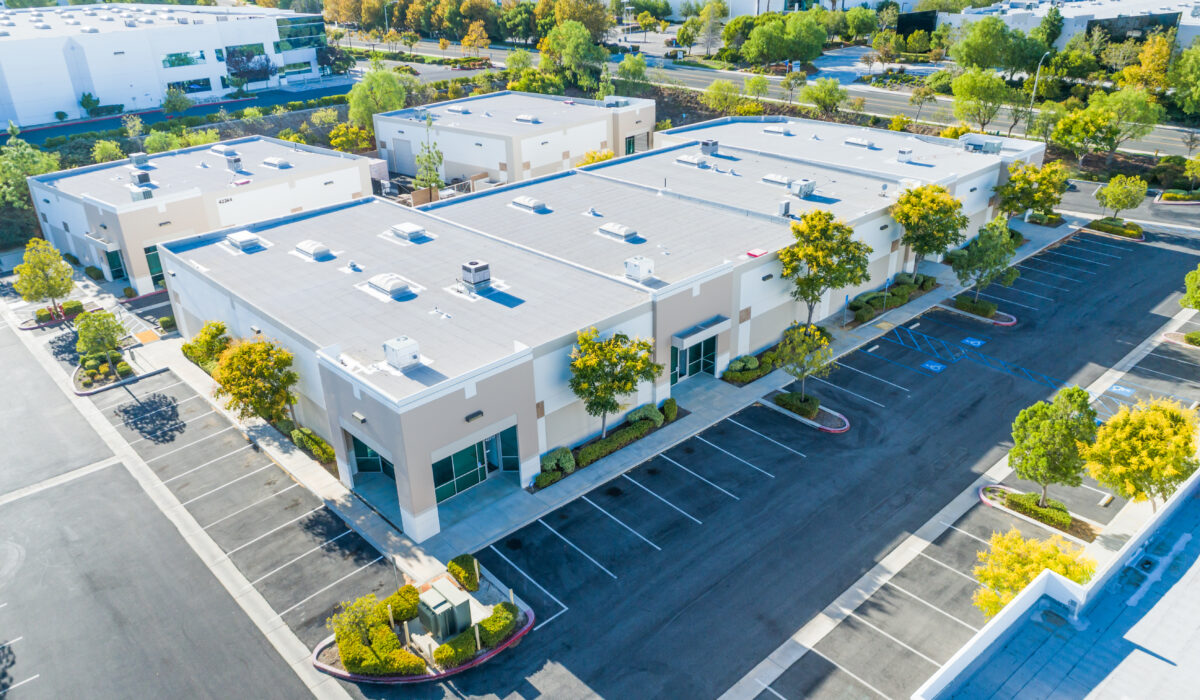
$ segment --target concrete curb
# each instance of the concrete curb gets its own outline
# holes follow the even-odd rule
[[[1136,242],[1142,242],[1146,241],[1144,232],[1137,238],[1119,235],[1093,229],[1083,226],[1078,231],[1108,237],[1113,239]]]
[[[88,313],[85,311],[79,313],[42,323],[37,323],[31,326],[27,326],[23,324],[19,324],[15,326],[18,330],[27,331],[36,330],[44,328],[56,327],[74,319],[83,313]]]
[[[986,506],[1000,510],[1026,522],[1051,530],[1053,535],[1058,535],[1082,547],[1086,547],[1089,543],[1049,524],[1042,522],[1008,507],[991,502],[984,495],[984,489],[989,488],[996,488],[1016,494],[1025,493],[999,483],[995,484],[980,486],[978,490],[978,495],[981,502]],[[1094,527],[1093,523],[1082,518],[1068,511],[1071,517],[1085,522]]]
[[[985,323],[1003,327],[1008,327],[1015,326],[1018,321],[1016,317],[1001,311],[996,312],[996,316],[1003,316],[1010,320],[1000,320],[985,317],[965,311],[944,303],[937,303],[937,308]]]
[[[501,645],[481,655],[477,656],[467,663],[445,671],[417,676],[370,676],[351,673],[318,661],[320,654],[335,643],[335,637],[331,635],[317,644],[311,656],[312,664],[317,670],[344,681],[382,685],[411,685],[429,682],[436,682],[479,666],[518,642],[533,629],[536,617],[532,609],[528,607],[521,611],[526,615],[526,623]]]
[[[1163,200],[1163,193],[1161,191],[1151,203],[1167,206],[1200,206],[1200,200],[1182,201],[1171,201]]]
[[[840,418],[844,423],[844,427],[835,429],[827,427],[780,406],[768,397],[775,393],[782,393],[782,389],[775,392],[770,392],[757,401],[757,403],[780,413],[822,432],[834,434],[846,433],[851,427],[849,420],[842,414],[820,405],[819,410],[823,410]]]
[[[1186,342],[1184,338],[1184,334],[1179,332],[1167,332],[1160,335],[1160,339],[1164,342],[1191,349],[1200,350],[1200,346],[1196,346]]]
[[[105,386],[98,389],[82,392],[72,390],[76,396],[85,397],[92,396],[116,388],[136,383],[142,379],[169,371],[168,367],[162,367],[142,374],[133,376]],[[74,379],[80,368],[78,366],[71,375],[72,387]]]

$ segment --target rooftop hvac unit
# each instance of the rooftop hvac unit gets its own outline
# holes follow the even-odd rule
[[[145,186],[151,184],[151,177],[149,172],[139,170],[135,170],[130,173],[132,183],[139,186]]]
[[[242,163],[241,156],[226,156],[226,169],[232,173],[237,173],[241,171],[242,167]]]
[[[783,200],[778,203],[778,207],[777,214],[782,217],[790,217],[790,201],[786,200]]]
[[[911,148],[902,148],[898,150],[897,161],[901,163],[911,163],[913,152]]]
[[[701,155],[693,154],[687,154],[676,157],[676,162],[681,164],[693,166],[702,168],[707,166],[707,162]]]
[[[315,260],[321,260],[332,256],[330,249],[324,244],[314,240],[303,240],[294,247],[297,251]]]
[[[769,125],[763,129],[763,133],[777,135],[791,136],[790,130],[787,126],[781,125]]]
[[[48,30],[52,27],[50,25],[45,23],[40,23],[42,24],[37,24],[33,26],[38,29]]]
[[[137,27],[137,23],[136,21],[131,19],[127,19],[124,23],[125,27],[135,28]]]
[[[792,179],[788,176],[772,173],[768,173],[762,177],[762,181],[767,184],[778,185],[786,187],[790,186]]]
[[[809,179],[803,178],[792,182],[789,186],[789,190],[796,196],[802,199],[812,195],[815,191],[816,181]]]
[[[870,149],[874,146],[873,142],[865,138],[859,137],[847,137],[844,141],[845,146],[846,145]]]
[[[426,235],[426,229],[418,224],[407,222],[391,225],[390,230],[395,237],[406,240],[414,240],[422,238]]]
[[[410,287],[407,281],[396,273],[381,273],[371,277],[368,281],[368,285],[373,289],[390,297],[405,296],[411,293]]]
[[[130,187],[131,197],[132,201],[136,202],[151,199],[153,195],[153,190],[149,188],[145,188],[132,185]]]
[[[536,124],[539,123],[539,119],[535,115],[525,114],[519,114],[515,117],[514,121],[524,123]]]
[[[627,226],[614,222],[607,222],[598,227],[597,232],[603,235],[627,242],[637,237],[637,231]]]
[[[702,155],[716,155],[718,151],[718,141],[714,139],[705,139],[700,142],[700,147]]]
[[[388,364],[397,369],[404,370],[421,364],[418,341],[406,336],[399,336],[384,342],[383,346],[386,360]]]
[[[614,108],[625,107],[629,105],[629,100],[618,96],[612,96],[605,98],[604,107]],[[570,103],[574,105],[574,102]]]
[[[0,30],[0,37],[7,36],[9,36],[9,32],[5,30]]]
[[[189,23],[189,19],[186,17],[181,17],[177,18],[178,23],[182,25],[185,25]]]
[[[64,24],[72,26],[75,26],[80,25],[80,21],[75,19],[68,19],[64,21]]]
[[[654,264],[653,260],[644,256],[634,256],[624,261],[625,275],[628,278],[638,282],[644,282],[652,278],[654,273]]]
[[[259,236],[248,231],[241,231],[226,235],[226,242],[238,249],[243,251],[255,249],[261,245]]]
[[[80,31],[83,33],[99,33],[99,29],[95,27],[82,27]]]
[[[459,114],[469,114],[470,110],[466,107],[462,105],[450,105],[447,107],[447,111],[452,113]]]
[[[224,144],[215,144],[209,149],[212,153],[223,156],[234,156],[238,154],[236,150],[232,145]]]
[[[546,206],[544,202],[531,196],[525,195],[516,197],[512,200],[512,204],[518,208],[533,212],[541,212],[545,210]]]
[[[269,167],[279,169],[286,169],[292,167],[289,161],[280,157],[269,157],[262,161],[263,165]]]
[[[472,260],[463,264],[461,270],[463,286],[470,292],[476,294],[488,290],[491,286],[491,273],[489,263],[477,260]]]

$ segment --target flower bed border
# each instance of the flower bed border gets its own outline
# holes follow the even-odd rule
[[[842,414],[819,404],[818,411],[824,411],[841,419],[844,425],[839,428],[830,428],[781,406],[777,405],[770,397],[779,392],[770,392],[759,401],[760,404],[781,412],[819,431],[832,434],[839,434],[847,432],[851,426],[849,420]]]
[[[1052,535],[1058,535],[1084,548],[1091,543],[1057,527],[1010,508],[1003,504],[998,504],[988,499],[984,493],[986,489],[995,488],[1013,494],[1022,494],[1026,493],[1000,483],[981,485],[977,492],[978,497],[985,506],[997,509],[1028,522],[1050,530]],[[1067,510],[1073,521],[1078,520],[1094,529],[1091,522],[1082,519]],[[1101,533],[1096,530],[1097,540]]]
[[[74,390],[74,385],[75,373],[79,371],[80,367],[77,367],[71,378],[72,384],[72,390],[75,395],[84,397],[98,394],[111,389],[134,383],[142,379],[166,372],[171,368],[168,367],[158,368],[142,374],[135,374],[126,378],[99,388],[81,392]]]
[[[1170,332],[1165,332],[1160,335],[1161,341],[1188,348],[1200,350],[1200,346],[1192,345],[1185,340],[1185,334],[1175,331]]]
[[[1090,233],[1096,235],[1106,236],[1118,240],[1141,242],[1146,241],[1144,229],[1142,234],[1137,237],[1125,236],[1111,233],[1091,228],[1086,225],[1080,227],[1079,231]]]
[[[1015,325],[1018,321],[1017,317],[1007,313],[997,310],[995,315],[1005,319],[989,318],[970,313],[940,301],[936,306],[941,309],[965,316],[972,319],[1002,327],[1010,327]]]
[[[1200,206],[1200,199],[1179,201],[1163,200],[1163,193],[1160,192],[1151,203],[1172,206]]]
[[[326,664],[318,660],[321,653],[335,643],[335,636],[331,635],[319,643],[310,655],[311,662],[317,670],[339,679],[357,683],[367,683],[381,685],[406,685],[437,681],[463,672],[480,665],[519,641],[532,630],[536,617],[531,607],[522,610],[527,622],[510,637],[497,647],[475,657],[465,664],[443,671],[415,676],[374,676],[355,674]]]

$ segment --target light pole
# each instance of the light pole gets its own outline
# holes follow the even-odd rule
[[[390,32],[390,16],[388,13],[388,8],[389,6],[397,4],[399,0],[391,0],[388,2],[386,2],[383,9],[385,18],[385,33]]]
[[[1042,64],[1046,57],[1051,55],[1051,51],[1046,51],[1042,56],[1039,61],[1035,75],[1035,81],[1031,95],[1030,108],[1030,117],[1032,120],[1032,115],[1034,104],[1036,98],[1038,85],[1040,78],[1040,73],[1042,66]],[[1028,133],[1028,128],[1026,130]]]

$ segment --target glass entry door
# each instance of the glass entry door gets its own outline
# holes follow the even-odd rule
[[[671,354],[671,384],[675,383],[690,376],[702,373],[715,374],[715,356],[716,338],[715,336],[682,349],[672,347]]]

